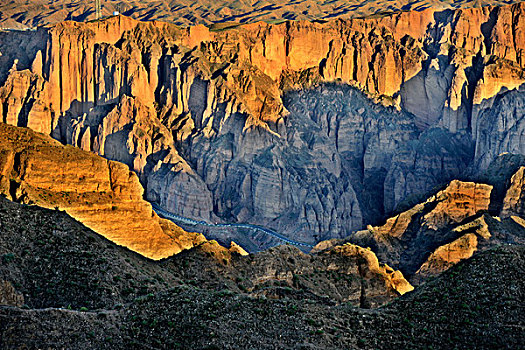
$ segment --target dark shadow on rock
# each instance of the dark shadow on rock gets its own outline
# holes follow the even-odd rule
[[[47,28],[41,28],[35,31],[27,30],[20,30],[0,31],[0,87],[5,83],[9,71],[13,65],[16,59],[18,62],[16,66],[18,70],[30,69],[37,52],[40,50],[45,58],[45,49],[49,39],[49,33]]]

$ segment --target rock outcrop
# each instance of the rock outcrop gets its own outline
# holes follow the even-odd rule
[[[454,265],[461,261],[469,258],[492,236],[486,220],[491,220],[487,217],[483,216],[470,221],[463,225],[454,228],[452,231],[457,234],[463,234],[453,241],[444,245],[440,246],[430,254],[426,260],[416,272],[414,280],[420,282],[424,281],[427,277],[434,277],[447,270]]]
[[[450,227],[460,223],[464,220],[488,209],[492,187],[488,185],[462,182],[455,180],[450,183],[448,187],[430,198],[426,202],[421,203],[406,211],[388,219],[384,225],[375,227],[369,226],[367,230],[355,233],[350,239],[360,245],[372,247],[383,261],[387,262],[393,266],[400,267],[409,275],[414,274],[425,260],[427,255],[445,242],[455,239],[455,233],[450,231]]]
[[[329,250],[328,254],[335,255],[340,255],[346,258],[351,257],[358,261],[358,271],[363,278],[370,278],[370,276],[377,275],[382,276],[387,287],[394,290],[401,295],[411,291],[414,289],[406,280],[403,275],[399,270],[394,270],[386,264],[380,264],[375,254],[371,250],[347,243],[342,246],[337,246],[333,249]],[[367,298],[371,298],[370,292]]]
[[[350,236],[347,240],[365,247],[371,247],[381,260],[402,271],[413,284],[420,284],[428,278],[436,276],[461,261],[469,258],[475,253],[500,244],[523,244],[525,240],[524,219],[523,218],[521,192],[523,172],[524,167],[518,167],[516,174],[507,176],[510,180],[502,205],[498,204],[502,198],[500,193],[493,194],[491,185],[454,180],[446,188],[427,200],[414,206],[408,210],[386,220],[384,225],[375,227],[371,226]],[[505,172],[498,168],[498,162],[494,162],[493,167],[482,177],[488,181],[500,184],[508,182],[500,176]],[[332,247],[341,241],[320,242],[314,251],[320,251]],[[504,157],[512,167],[509,157]],[[514,160],[518,165],[520,160]],[[497,192],[502,191],[498,187]]]
[[[503,217],[518,216],[525,217],[525,167],[520,167],[518,171],[512,176],[510,188],[507,191],[503,201],[503,207],[501,215]]]
[[[375,254],[370,250],[348,243],[317,254],[308,255],[300,252],[295,248],[283,246],[271,249],[260,253],[253,256],[251,264],[246,266],[243,261],[233,264],[235,268],[243,271],[249,277],[251,284],[248,289],[255,295],[264,295],[268,297],[280,297],[274,287],[282,287],[306,289],[319,289],[319,293],[328,295],[339,302],[347,302],[365,308],[377,307],[400,295],[404,294],[414,289],[401,273],[379,262]],[[327,277],[335,275],[335,279]]]
[[[160,22],[142,23],[121,15],[89,23],[62,22],[37,35],[47,38],[44,49],[29,43],[28,38],[5,35],[5,40],[24,42],[29,49],[20,64],[13,65],[16,56],[11,48],[4,64],[12,66],[0,91],[2,121],[48,133],[57,139],[131,166],[146,189],[146,198],[177,214],[203,220],[248,222],[268,226],[297,240],[313,243],[324,239],[344,237],[367,223],[377,224],[400,206],[408,207],[434,188],[462,175],[472,163],[484,170],[501,152],[523,153],[520,127],[523,74],[523,23],[520,17],[525,5],[521,4],[449,11],[404,12],[370,18],[316,22],[255,23],[223,28],[198,26],[183,28]]]
[[[0,189],[3,194],[13,201],[63,210],[90,228],[112,241],[152,259],[166,258],[205,241],[203,235],[186,232],[168,220],[160,219],[153,211],[151,205],[142,198],[143,190],[136,175],[125,165],[113,161],[109,161],[95,155],[70,146],[64,146],[47,136],[25,129],[0,124]]]

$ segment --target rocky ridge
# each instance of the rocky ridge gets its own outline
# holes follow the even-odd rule
[[[203,235],[186,232],[168,220],[161,219],[154,213],[150,204],[142,199],[143,190],[136,175],[123,164],[107,160],[95,155],[70,146],[64,146],[48,136],[36,133],[28,129],[19,128],[0,123],[0,193],[14,201],[63,210],[87,226],[108,239],[150,258],[157,259],[164,258],[202,243],[206,240]]]
[[[347,241],[371,248],[381,260],[401,270],[413,283],[418,284],[429,278],[436,276],[462,260],[470,258],[476,253],[499,244],[523,244],[525,240],[523,213],[519,209],[523,205],[522,188],[523,167],[518,166],[515,174],[508,174],[508,181],[499,177],[492,177],[493,169],[489,169],[486,174],[480,177],[492,182],[508,184],[504,195],[492,194],[493,189],[492,185],[453,180],[447,187],[425,201],[386,220],[383,226],[368,226],[367,230],[359,231],[348,237]],[[321,251],[335,244],[341,244],[340,240],[320,242],[314,251]],[[497,169],[500,159],[491,166]],[[498,196],[503,198],[502,204],[498,205]],[[502,170],[496,170],[500,175]],[[508,160],[508,156],[501,157]]]
[[[300,298],[306,294],[313,300],[322,300],[337,303],[347,302],[353,305],[370,308],[382,305],[413,289],[400,272],[380,263],[371,251],[352,245],[338,247],[326,253],[310,256],[290,246],[283,246],[255,255],[244,255],[239,247],[234,245],[229,251],[213,241],[206,241],[193,248],[159,261],[154,261],[114,244],[71,218],[65,212],[14,203],[4,198],[0,200],[0,223],[2,230],[0,241],[0,296],[4,305],[14,305],[35,308],[61,307],[77,309],[84,307],[91,309],[104,308],[112,309],[121,304],[133,302],[136,298],[183,285],[192,285],[209,290],[225,290],[260,297],[277,298]]]

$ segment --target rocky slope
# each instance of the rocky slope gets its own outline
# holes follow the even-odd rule
[[[493,248],[457,265],[436,279],[380,309],[372,310],[355,309],[355,301],[339,304],[321,296],[326,281],[353,284],[341,276],[357,276],[351,271],[357,267],[374,266],[368,258],[356,264],[352,257],[360,249],[353,246],[339,247],[330,254],[306,256],[283,247],[258,255],[247,257],[232,255],[226,263],[210,258],[212,250],[191,249],[162,262],[153,262],[123,248],[115,246],[61,212],[19,205],[0,198],[2,264],[0,268],[0,277],[11,285],[7,289],[3,281],[0,297],[7,296],[10,306],[0,306],[0,345],[5,349],[42,347],[91,349],[150,348],[283,348],[287,349],[310,348],[426,348],[447,349],[453,346],[475,348],[518,348],[523,342],[523,291],[524,248],[520,246]],[[327,258],[333,272],[327,273],[326,265],[311,277],[311,285],[301,284],[290,286],[285,283],[277,284],[279,275],[272,271],[275,279],[272,289],[266,282],[266,297],[249,291],[242,292],[249,276],[255,277],[258,269],[273,269],[284,262],[289,266],[316,266]],[[364,285],[373,286],[371,290],[384,292],[378,295],[370,294],[371,300],[380,300],[389,294],[373,281],[378,281],[376,273],[362,276]],[[235,263],[233,271],[244,272],[232,279],[221,271],[222,279],[209,279],[206,275]],[[349,275],[342,274],[347,268]],[[338,271],[332,267],[344,268]]]
[[[199,234],[189,233],[167,220],[161,219],[153,212],[151,205],[142,198],[143,190],[136,175],[124,165],[69,146],[64,146],[48,136],[36,133],[28,129],[19,128],[0,123],[0,193],[17,202],[64,210],[85,225],[112,241],[153,259],[164,258],[204,242],[205,238]]]
[[[472,165],[484,170],[502,152],[522,153],[520,138],[523,72],[523,3],[513,5],[448,11],[405,12],[371,18],[322,22],[256,23],[224,29],[199,26],[184,29],[162,22],[143,23],[121,16],[90,23],[63,22],[33,35],[19,32],[3,34],[0,44],[2,54],[0,100],[2,121],[51,134],[55,138],[128,165],[137,173],[146,190],[146,198],[179,215],[213,221],[246,222],[268,226],[298,241],[313,243],[327,238],[344,237],[368,223],[377,224],[401,204],[465,174]]]
[[[497,160],[481,178],[501,184],[507,184],[505,194],[492,194],[493,189],[492,185],[453,180],[447,187],[425,201],[387,220],[384,225],[374,227],[369,225],[367,229],[352,234],[347,240],[365,247],[371,247],[380,259],[401,270],[413,282],[417,284],[446,270],[462,260],[470,258],[474,253],[485,250],[499,244],[525,244],[524,222],[522,208],[523,175],[524,167],[517,167],[517,171],[502,178],[501,167],[497,171],[500,176],[496,178],[492,175],[502,160]],[[331,246],[337,241],[319,243],[315,250],[319,251]],[[509,156],[503,156],[506,168],[512,167]],[[503,197],[500,205],[498,197]],[[501,192],[500,187],[495,192]]]

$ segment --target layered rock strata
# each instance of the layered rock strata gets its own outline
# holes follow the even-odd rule
[[[153,211],[151,205],[142,198],[143,190],[136,175],[123,164],[107,160],[95,155],[70,146],[64,146],[47,136],[25,129],[10,126],[0,123],[0,192],[12,200],[18,202],[63,210],[88,227],[112,241],[152,259],[160,259],[176,254],[185,249],[191,248],[205,241],[203,235],[186,232],[168,220],[160,219]]]
[[[46,47],[31,44],[31,36],[3,36],[3,41],[15,41],[30,49],[22,55],[35,57],[14,62],[16,50],[8,49],[6,65],[12,66],[0,91],[0,111],[4,122],[45,132],[60,140],[126,164],[136,172],[146,189],[146,198],[179,215],[206,220],[249,222],[268,226],[298,240],[313,242],[333,237],[343,237],[367,223],[377,224],[387,214],[463,173],[471,163],[484,169],[502,151],[522,153],[520,136],[523,71],[523,3],[508,6],[444,11],[405,12],[371,18],[320,22],[255,23],[232,28],[210,29],[203,26],[184,28],[161,22],[140,23],[122,15],[91,23],[63,22],[38,35],[47,35]]]

